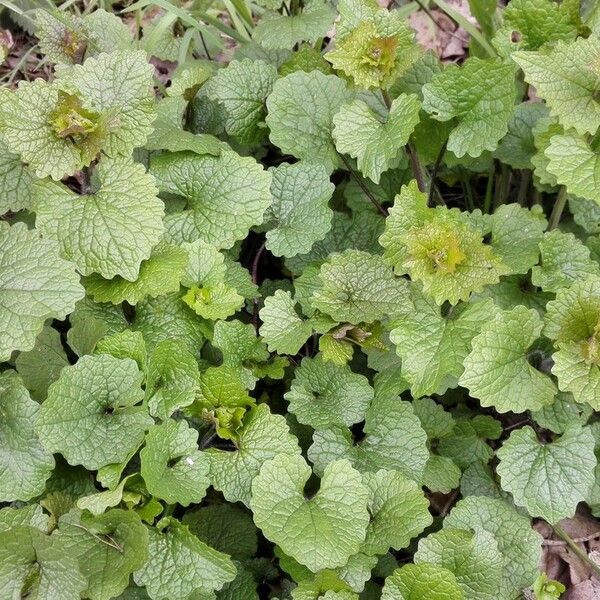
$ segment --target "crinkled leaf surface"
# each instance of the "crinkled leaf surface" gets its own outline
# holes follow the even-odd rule
[[[0,376],[0,413],[2,417],[0,424],[0,501],[7,502],[18,500],[28,500],[43,493],[46,481],[54,466],[54,460],[51,453],[43,447],[31,426],[39,413],[40,407],[30,396],[19,377],[13,372],[7,371]]]
[[[153,423],[144,406],[136,405],[142,400],[141,375],[135,362],[130,359],[118,359],[106,354],[82,357],[75,365],[64,368],[58,380],[49,387],[47,399],[43,404],[36,420],[36,431],[46,448],[51,451],[62,453],[70,464],[81,464],[91,471],[108,464],[122,462],[141,444],[146,429]]]
[[[493,406],[500,412],[512,411],[519,413],[528,410],[535,410],[552,403],[557,390],[555,384],[548,376],[534,368],[528,361],[528,350],[540,335],[543,323],[537,312],[520,305],[511,310],[498,313],[493,320],[484,324],[480,333],[473,339],[471,352],[464,361],[465,370],[459,381],[461,385],[469,389],[471,395],[479,399],[483,406]]]
[[[125,158],[104,159],[98,165],[97,176],[100,183],[97,192],[87,195],[76,194],[63,184],[45,180],[36,184],[34,192],[34,210],[36,214],[36,225],[42,234],[58,241],[63,256],[72,261],[83,275],[98,273],[103,277],[110,279],[118,275],[129,281],[138,279],[141,261],[149,258],[153,246],[159,242],[163,233],[162,218],[164,214],[164,204],[156,197],[157,191],[153,178],[146,173],[143,166]]]
[[[319,431],[334,426],[349,426],[363,420],[367,409],[373,399],[374,393],[366,378],[362,375],[353,373],[350,367],[323,360],[321,356],[313,358],[305,357],[296,372],[290,390],[284,396],[289,403],[288,410],[294,414],[300,423],[307,424]]]
[[[252,498],[250,503],[257,526],[261,528],[266,537],[280,546],[284,551],[315,572],[323,568],[343,566],[350,556],[356,553],[364,540],[369,519],[367,508],[368,489],[362,484],[360,474],[345,460],[332,462],[324,470],[318,493],[306,500],[303,491],[312,471],[301,456],[282,454],[264,464],[252,483]]]
[[[586,499],[593,484],[596,459],[594,452],[594,440],[590,429],[576,425],[568,426],[561,437],[550,443],[540,443],[534,430],[528,426],[513,431],[496,454],[500,460],[497,471],[500,476],[502,488],[512,494],[516,505],[526,508],[531,517],[541,517],[553,524],[574,515],[578,503]]]
[[[428,598],[428,600],[463,600],[464,596],[453,573],[447,569],[433,564],[424,563],[420,564],[410,564],[394,571],[392,575],[386,578],[381,598],[383,600],[411,600],[419,598]]]
[[[141,465],[141,473],[149,492],[154,496],[164,500],[170,504],[178,503],[184,506],[201,501],[209,484],[208,475],[209,468],[207,456],[197,448],[198,433],[187,425],[186,421],[176,421],[169,419],[150,428],[145,439],[145,445],[140,453]]]
[[[42,330],[44,321],[49,318],[62,319],[75,308],[75,302],[83,298],[83,289],[72,264],[59,257],[57,244],[51,240],[40,239],[35,231],[29,231],[25,225],[20,223],[10,226],[4,221],[0,225],[0,360],[8,360],[13,350],[33,350],[36,337]]]
[[[509,120],[512,114],[516,94],[514,81],[515,69],[510,65],[495,59],[482,59],[472,56],[460,67],[451,64],[442,72],[433,76],[432,81],[423,85],[423,109],[440,121],[457,120],[457,124],[451,132],[448,142],[448,149],[460,157],[467,155],[478,158],[485,150],[494,151],[499,141],[507,132]]]

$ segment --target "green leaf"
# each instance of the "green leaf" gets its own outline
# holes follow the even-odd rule
[[[99,516],[92,516],[88,513],[75,509],[60,518],[58,531],[53,534],[56,540],[56,544],[64,553],[78,561],[79,568],[87,581],[87,587],[81,596],[95,600],[108,600],[117,596],[127,587],[131,573],[142,566],[148,559],[148,533],[136,512],[117,509],[112,509]]]
[[[155,599],[185,600],[197,593],[201,598],[209,597],[212,591],[220,589],[235,578],[236,568],[228,556],[209,547],[190,532],[187,526],[172,518],[161,519],[157,528],[149,528],[149,558],[145,565],[134,573],[134,579],[137,584],[145,586],[150,596]]]
[[[401,473],[392,471],[380,470],[374,473],[364,473],[362,477],[363,483],[369,490],[368,507],[371,516],[364,545],[361,550],[367,554],[384,554],[391,548],[399,550],[408,546],[411,539],[417,536],[432,523],[432,518],[429,512],[429,503],[422,491],[415,482],[405,478]]]
[[[557,350],[552,356],[554,363],[551,371],[558,379],[559,390],[566,392],[571,392],[577,402],[586,402],[596,409],[600,406],[600,368],[598,364],[598,334],[600,319],[600,278],[591,277],[584,280],[575,282],[568,288],[559,288],[555,300],[548,302],[544,334],[553,340]]]
[[[5,222],[0,222],[0,361],[5,361],[9,359],[13,350],[29,351],[33,349],[37,335],[42,331],[44,321],[49,318],[62,319],[74,309],[76,301],[83,297],[83,289],[72,264],[58,257],[56,243],[51,240],[41,240],[35,231],[29,231],[25,225],[21,223],[10,226]]]
[[[403,306],[401,315],[393,320],[393,328],[390,332],[390,340],[395,344],[397,353],[402,359],[402,375],[411,383],[411,391],[414,398],[434,393],[443,393],[449,388],[456,387],[463,370],[463,363],[470,351],[473,338],[480,332],[482,323],[492,318],[495,313],[495,308],[490,300],[473,303],[460,303],[443,317],[440,307],[432,300],[425,296],[414,286],[411,290],[411,300]]]
[[[161,192],[174,194],[186,200],[186,210],[168,214],[165,219],[168,240],[178,243],[185,241],[190,242],[200,239],[218,248],[231,248],[236,241],[245,237],[251,227],[262,223],[264,210],[269,206],[271,177],[253,158],[243,157],[227,149],[219,156],[202,156],[187,152],[154,156],[151,161],[151,173],[157,178]]]
[[[43,447],[31,426],[39,414],[40,406],[30,398],[29,393],[16,373],[8,371],[0,374],[0,413],[2,417],[0,424],[0,502],[9,502],[20,500],[28,500],[43,493],[46,482],[54,466],[53,455]]]
[[[171,152],[189,151],[201,154],[219,155],[222,147],[220,141],[211,135],[201,133],[197,134],[183,129],[183,123],[188,104],[184,97],[176,95],[171,97],[163,98],[157,105],[157,115],[154,125],[154,130],[148,137],[145,146],[146,150],[167,150]]]
[[[7,151],[2,143],[2,151],[0,155],[0,214],[4,214],[9,211],[16,212],[21,210],[30,208],[31,198],[31,186],[34,180],[34,177],[27,167],[21,161],[18,155]]]
[[[143,406],[135,405],[143,399],[143,392],[140,386],[141,375],[135,362],[129,359],[120,360],[109,355],[102,354],[94,356],[84,356],[75,365],[64,368],[58,380],[50,386],[47,398],[40,409],[35,426],[36,431],[49,451],[62,453],[70,464],[81,464],[90,471],[109,464],[122,462],[141,444],[145,430],[153,423]]]
[[[327,35],[335,19],[335,13],[331,6],[319,0],[310,0],[305,4],[301,13],[292,15],[283,15],[273,12],[266,12],[262,17],[253,32],[252,39],[265,48],[273,50],[291,49],[301,42],[315,43],[319,39]]]
[[[150,351],[159,343],[167,339],[176,339],[183,343],[188,350],[195,354],[204,342],[206,330],[204,322],[188,307],[182,302],[179,294],[168,294],[157,298],[149,298],[139,303],[136,307],[136,313],[132,328],[142,333],[147,346]]]
[[[226,554],[237,560],[251,559],[257,552],[257,530],[250,514],[234,504],[215,504],[198,508],[188,512],[183,516],[183,523],[188,526],[191,532],[208,545]]]
[[[532,209],[526,209],[515,203],[501,205],[494,213],[491,220],[491,244],[494,251],[510,269],[512,274],[526,274],[538,261],[539,251],[538,244],[541,242],[547,223],[540,206]]]
[[[351,100],[353,95],[342,79],[332,75],[326,75],[319,71],[304,72],[298,71],[276,81],[272,92],[267,99],[268,114],[265,120],[270,130],[270,140],[284,152],[297,158],[320,163],[330,172],[338,165],[338,158],[332,137],[332,118],[344,103]]]
[[[392,270],[385,264],[381,257],[357,250],[350,249],[340,253],[335,253],[324,263],[319,272],[321,284],[315,291],[310,300],[312,305],[338,322],[348,322],[354,324],[379,320],[397,310],[398,306],[407,295],[406,281],[394,277]]]
[[[600,276],[598,264],[591,259],[589,249],[571,233],[565,233],[556,229],[545,234],[539,245],[541,258],[539,266],[534,266],[531,275],[532,284],[550,292],[557,292],[560,288],[568,287],[575,281],[583,280],[590,276]]]
[[[451,414],[445,411],[442,405],[437,403],[432,398],[415,398],[412,403],[413,408],[421,423],[421,424],[427,435],[428,439],[438,439],[451,433],[455,422]]]
[[[400,400],[394,396],[376,396],[366,413],[363,430],[366,437],[354,443],[350,430],[342,428],[331,428],[313,433],[314,441],[308,452],[308,457],[314,465],[315,472],[321,473],[327,464],[338,459],[347,458],[360,472],[373,472],[383,469],[398,471],[407,477],[417,482],[421,480],[429,454],[426,444],[427,438],[418,418],[414,413],[410,403]]]
[[[516,169],[532,169],[531,157],[537,152],[534,142],[534,128],[540,119],[548,116],[548,110],[545,104],[538,102],[523,102],[515,107],[513,114],[508,124],[508,132],[500,141],[494,153],[496,158]],[[549,0],[541,0],[545,3]]]
[[[513,431],[496,454],[500,460],[497,469],[503,489],[511,493],[517,505],[525,508],[531,516],[543,518],[551,524],[556,524],[562,519],[574,516],[578,503],[586,499],[594,482],[594,469],[596,465],[596,458],[594,454],[594,438],[589,428],[583,428],[577,424],[567,427],[562,436],[550,443],[540,443],[534,430],[528,426]]]
[[[256,523],[266,537],[278,545],[288,554],[315,572],[323,568],[343,566],[350,556],[357,553],[364,539],[369,519],[367,508],[368,489],[361,483],[361,475],[346,461],[334,461],[325,468],[318,492],[308,500],[304,497],[304,488],[311,474],[311,470],[302,457],[296,455],[280,454],[263,465],[252,483],[252,498],[250,503]]]
[[[325,361],[319,356],[313,358],[304,358],[296,370],[290,389],[284,396],[289,403],[288,410],[294,414],[300,423],[306,424],[318,430],[326,429],[333,426],[350,426],[363,420],[367,409],[373,399],[374,393],[365,376],[352,372],[348,366]]]
[[[84,280],[87,294],[93,297],[96,302],[110,302],[114,304],[121,304],[124,300],[133,306],[147,297],[155,297],[174,292],[179,291],[180,282],[188,260],[187,252],[182,248],[163,243],[159,243],[153,250],[149,258],[140,263],[139,275],[135,281],[130,281],[118,275],[109,280],[105,279],[97,274],[93,274]]]
[[[447,569],[431,564],[425,563],[421,564],[410,564],[394,571],[392,575],[386,578],[382,593],[381,600],[410,600],[420,598],[426,598],[430,600],[463,600],[464,596],[453,573]]]
[[[501,583],[497,590],[497,597],[517,597],[525,587],[530,586],[538,571],[538,564],[541,554],[542,537],[530,526],[530,521],[503,500],[479,496],[470,496],[459,501],[444,521],[444,528],[455,528],[478,532],[484,531],[493,535],[498,545],[499,550],[503,557],[503,575]]]
[[[264,306],[259,312],[259,316],[262,322],[260,333],[268,345],[269,351],[284,354],[296,355],[312,333],[312,327],[309,321],[303,320],[296,310],[296,304],[292,299],[290,292],[277,290],[274,295],[265,298]]]
[[[569,193],[600,203],[600,194],[597,189],[600,184],[600,155],[597,151],[584,137],[571,134],[555,135],[550,139],[549,144],[544,153],[548,160],[547,169],[554,176],[559,184],[565,185]]]
[[[227,133],[243,144],[250,145],[262,142],[267,136],[267,130],[264,123],[266,112],[265,100],[272,90],[277,76],[277,71],[275,67],[263,61],[254,61],[246,59],[241,61],[233,60],[225,68],[218,70],[207,85],[207,95],[211,100],[219,102],[225,109],[227,116],[225,123],[225,129]]]
[[[129,330],[125,330],[121,332],[107,336],[99,340],[94,351],[95,354],[108,354],[119,359],[124,359],[129,358],[135,360],[141,373],[146,371],[147,354],[145,343],[141,333]]]
[[[512,65],[495,59],[482,59],[472,56],[462,66],[450,65],[442,72],[434,75],[431,81],[423,86],[423,109],[439,121],[449,121],[455,118],[457,124],[450,134],[447,146],[458,158],[465,156],[478,157],[486,150],[491,151],[495,150],[499,141],[508,132],[508,123],[513,111],[516,93],[514,80],[516,71]]]
[[[528,359],[528,352],[541,333],[542,321],[537,311],[521,306],[517,306],[511,310],[498,313],[493,320],[483,324],[481,331],[473,340],[471,352],[464,361],[465,370],[458,383],[470,390],[471,396],[478,398],[484,407],[492,406],[500,413],[509,411],[520,413],[529,410],[535,410],[552,403],[557,390],[555,385],[549,377],[532,366]]]
[[[63,184],[46,180],[37,183],[34,189],[34,210],[36,214],[36,226],[44,236],[58,240],[62,256],[73,262],[84,276],[96,273],[109,279],[117,275],[134,282],[138,277],[141,262],[149,258],[152,248],[162,238],[164,205],[156,196],[157,191],[152,177],[146,173],[143,166],[125,158],[105,159],[98,164],[97,176],[100,183],[97,191],[89,195],[76,194]]]
[[[555,433],[562,434],[566,430],[568,426],[574,423],[584,425],[587,421],[592,411],[591,407],[574,402],[572,394],[559,392],[556,397],[553,404],[532,413],[532,417],[538,425]]]
[[[493,600],[497,599],[503,572],[504,560],[494,536],[487,531],[480,529],[474,531],[468,531],[461,529],[445,528],[420,540],[414,561],[418,564],[429,563],[447,569],[453,573],[459,586],[462,590],[465,598],[476,600]]]
[[[582,37],[569,44],[559,43],[548,52],[517,52],[512,55],[513,60],[523,69],[526,81],[535,87],[537,94],[546,101],[552,115],[557,117],[564,128],[574,128],[580,136],[587,133],[594,134],[600,126],[600,104],[594,99],[600,90],[597,65],[600,54],[600,38],[593,35],[586,39]]]
[[[422,480],[424,486],[433,492],[438,492],[447,494],[460,486],[462,471],[453,460],[445,456],[441,456],[436,454],[431,454],[426,464]]]
[[[269,227],[266,236],[266,247],[273,255],[289,257],[309,252],[314,243],[323,239],[331,228],[332,212],[328,207],[328,203],[334,191],[335,187],[330,181],[327,171],[323,166],[302,161],[294,164],[284,163],[277,167],[269,169],[272,175],[271,193],[274,199],[266,214],[265,220]]]
[[[271,414],[267,404],[261,404],[246,413],[235,451],[229,451],[211,448],[205,451],[210,459],[210,478],[212,486],[221,492],[229,502],[241,501],[248,506],[250,502],[252,482],[258,474],[262,465],[267,461],[280,454],[298,455],[300,451],[297,440],[290,432],[284,418],[280,415]]]
[[[33,527],[17,526],[0,533],[0,589],[5,597],[17,598],[24,593],[32,600],[78,600],[88,584],[79,569],[76,560],[61,550],[51,538]],[[90,596],[91,599],[99,596]]]
[[[209,467],[206,455],[199,451],[197,443],[198,431],[189,428],[186,422],[169,419],[158,425],[150,427],[145,439],[145,446],[140,453],[141,465],[141,473],[150,494],[171,504],[177,503],[186,506],[192,503],[199,503],[205,495],[209,483],[208,476]]]
[[[392,101],[388,114],[380,116],[375,112],[362,100],[356,100],[343,106],[333,117],[333,135],[337,150],[341,153],[345,153],[357,159],[357,164],[360,171],[374,182],[379,183],[381,174],[392,166],[404,147],[419,120],[420,101],[416,95],[402,94]]]
[[[172,339],[167,339],[157,344],[148,361],[146,381],[146,394],[150,414],[164,420],[173,414],[177,410],[191,404],[194,400],[199,389],[200,375],[197,361],[193,354],[179,341]]]
[[[492,458],[494,453],[486,440],[496,440],[502,435],[502,426],[500,422],[488,415],[477,415],[472,418],[465,417],[457,419],[452,430],[440,438],[437,449],[440,454],[449,458],[459,466],[465,468],[478,460],[486,463]]]
[[[29,391],[33,399],[40,402],[45,399],[49,385],[57,379],[63,367],[67,366],[69,363],[61,342],[61,337],[57,330],[45,325],[37,338],[33,349],[26,352],[20,352],[15,361],[15,366],[25,386]]]

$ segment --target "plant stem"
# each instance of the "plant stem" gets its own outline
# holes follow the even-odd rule
[[[437,191],[438,197],[442,205],[445,205],[445,203],[440,192],[439,187],[436,182],[437,173],[440,167],[447,148],[447,139],[442,146],[436,158],[433,168],[431,172],[430,181],[430,188],[429,193],[428,204],[430,204],[433,197],[434,191]]]
[[[527,169],[521,170],[521,178],[518,192],[517,201],[521,206],[524,206],[531,179],[531,171]]]
[[[386,89],[381,89],[381,93],[385,104],[389,112],[390,108],[391,110],[392,101],[391,97]]]
[[[338,154],[346,167],[361,189],[369,199],[375,207],[384,217],[388,217],[388,212],[377,200],[366,186],[362,180],[354,170],[349,162],[343,154]]]
[[[556,199],[554,206],[552,210],[547,229],[547,231],[551,231],[558,226],[562,213],[566,204],[567,196],[566,186],[561,186]]]
[[[600,578],[600,565],[594,562],[580,546],[561,528],[557,525],[551,525],[553,530],[567,545],[580,560],[588,566],[597,578]]]
[[[488,175],[488,179],[486,187],[486,191],[484,200],[483,211],[485,214],[489,214],[491,210],[493,194],[495,175],[495,168],[493,164],[489,171]]]
[[[259,249],[257,251],[255,256],[253,260],[251,273],[252,281],[255,285],[258,285],[258,266],[262,255],[265,249],[266,242],[263,242]],[[257,296],[253,301],[253,311],[252,320],[255,330],[257,336],[259,335],[258,312],[258,303],[259,299]]]
[[[407,154],[408,153],[412,171],[413,175],[417,182],[417,186],[421,192],[427,192],[427,187],[422,167],[419,160],[417,153],[413,146],[410,143],[406,145]]]

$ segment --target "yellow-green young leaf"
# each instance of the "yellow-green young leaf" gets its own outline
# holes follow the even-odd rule
[[[220,69],[206,85],[208,97],[224,106],[227,116],[225,123],[226,132],[243,144],[250,145],[262,142],[267,136],[268,131],[265,126],[264,121],[266,114],[265,100],[271,92],[277,76],[277,71],[275,67],[263,61],[253,61],[247,58],[241,61],[233,60],[227,67]]]
[[[133,511],[116,509],[112,509],[101,515],[93,516],[85,511],[74,509],[60,518],[57,531],[53,534],[57,548],[67,555],[77,560],[80,570],[87,582],[87,587],[81,595],[94,600],[108,600],[121,594],[127,587],[131,573],[141,567],[148,559],[148,530],[142,523],[139,516]]]
[[[461,482],[462,471],[453,460],[447,457],[432,453],[427,461],[422,479],[423,485],[433,492],[438,492],[447,494],[456,489],[460,486]]]
[[[494,319],[484,324],[480,333],[472,341],[472,350],[464,362],[465,370],[458,383],[470,390],[471,396],[479,399],[483,407],[493,406],[500,413],[511,411],[519,413],[529,410],[536,410],[553,402],[557,389],[551,378],[533,367],[528,360],[528,351],[540,335],[543,323],[538,313],[523,306],[517,306],[511,310],[498,313]]]
[[[313,358],[307,357],[303,359],[301,365],[296,369],[290,390],[284,396],[289,403],[288,410],[294,414],[300,423],[306,424],[318,430],[326,429],[333,426],[349,426],[363,420],[368,406],[373,399],[374,393],[366,378],[362,375],[353,373],[347,365],[338,365],[330,361],[324,361],[321,356]]]
[[[197,314],[204,318],[213,320],[226,318],[232,315],[244,305],[244,298],[237,293],[235,289],[220,281],[214,285],[206,287],[192,286],[182,297],[182,301],[186,304]]]
[[[121,304],[124,300],[133,306],[147,297],[157,297],[169,293],[179,291],[180,281],[188,260],[187,252],[183,248],[160,242],[153,250],[149,258],[140,263],[139,275],[135,281],[130,281],[118,275],[111,279],[105,279],[97,274],[93,274],[85,279],[86,292],[97,302],[110,302],[114,304]]]
[[[541,185],[548,185],[553,187],[557,185],[556,177],[548,171],[549,160],[544,151],[549,147],[550,142],[555,135],[563,135],[564,131],[555,117],[541,117],[533,127],[532,132],[536,151],[531,158],[531,162],[534,169],[534,173]]]
[[[302,457],[297,455],[280,454],[263,465],[252,483],[252,498],[250,502],[255,522],[267,538],[280,546],[282,550],[315,572],[321,569],[342,566],[348,561],[349,557],[358,552],[365,538],[369,517],[367,508],[368,490],[361,481],[361,474],[350,466],[348,460],[334,461],[325,468],[318,491],[310,500],[304,497],[304,488],[311,474],[311,470]]]
[[[546,101],[551,113],[557,117],[564,128],[574,128],[580,136],[587,133],[594,134],[600,126],[600,105],[595,99],[600,90],[600,38],[592,34],[587,39],[582,37],[571,43],[558,43],[550,52],[517,52],[512,55],[513,60],[523,69],[526,81],[535,87],[536,93]]]
[[[134,580],[138,585],[145,586],[151,598],[168,598],[172,600],[186,600],[190,597],[210,598],[212,592],[220,589],[235,578],[236,568],[230,557],[208,546],[189,531],[188,527],[174,518],[164,518],[154,527],[147,529],[149,535],[148,552],[149,560],[134,573]],[[181,576],[183,572],[188,576]]]
[[[262,322],[260,332],[268,346],[269,351],[284,354],[296,355],[312,333],[312,327],[309,321],[303,319],[296,310],[296,304],[292,299],[290,291],[277,290],[274,295],[265,298],[264,306],[259,312],[259,316]]]
[[[476,600],[495,600],[499,597],[498,593],[503,572],[504,560],[494,536],[487,531],[483,530],[468,531],[463,529],[445,528],[420,540],[415,555],[415,564],[422,564],[428,563],[447,569],[453,573],[459,587],[463,592],[465,598]]]
[[[414,40],[414,33],[406,21],[396,13],[383,9],[378,10],[365,2],[366,14],[362,15],[355,13],[356,21],[353,27],[348,31],[348,21],[343,21],[337,32],[335,49],[326,54],[325,58],[330,61],[335,69],[341,71],[347,76],[352,78],[357,86],[365,88],[387,88],[417,60],[423,52]]]
[[[147,355],[145,343],[141,333],[132,331],[128,329],[121,332],[109,335],[99,340],[94,350],[94,354],[107,354],[119,359],[129,358],[134,360],[137,364],[140,371],[145,373]]]
[[[336,187],[331,183],[326,169],[322,165],[301,162],[294,164],[284,163],[277,167],[270,169],[273,177],[271,188],[273,201],[264,218],[269,228],[266,234],[266,247],[273,255],[289,257],[309,252],[314,243],[323,239],[331,228],[332,212],[328,207],[328,203]]]
[[[509,120],[513,112],[516,94],[514,65],[494,59],[482,59],[472,56],[462,66],[450,65],[442,72],[434,75],[431,81],[423,86],[423,109],[439,121],[449,121],[456,118],[456,125],[450,134],[447,146],[458,158],[465,156],[478,157],[486,150],[491,151],[495,150],[500,139],[507,133]]]
[[[35,430],[47,449],[62,454],[70,464],[81,464],[89,470],[95,470],[103,466],[124,461],[142,442],[145,430],[153,423],[145,407],[137,404],[143,399],[143,392],[140,386],[142,377],[135,362],[129,358],[121,360],[105,354],[82,357],[75,365],[64,368],[58,380],[50,386],[47,398],[40,410],[35,423]]]
[[[496,591],[498,598],[511,598],[518,597],[524,587],[530,586],[536,576],[542,548],[542,536],[531,527],[530,520],[515,510],[513,506],[504,500],[480,496],[470,496],[459,501],[444,521],[444,528],[455,528],[477,532],[484,531],[490,533],[495,539],[503,559],[503,569],[502,580]]]
[[[423,492],[415,482],[405,478],[401,473],[387,470],[380,470],[374,473],[363,473],[362,478],[363,483],[369,491],[368,502],[368,508],[371,516],[362,552],[369,554],[384,554],[390,549],[399,550],[408,546],[411,539],[417,536],[432,523],[432,518],[429,512],[429,503]]]
[[[313,435],[313,443],[308,452],[308,456],[312,463],[317,474],[322,473],[326,465],[333,461],[346,458],[361,472],[375,472],[381,469],[398,471],[410,479],[419,482],[422,478],[424,469],[429,456],[426,433],[421,426],[419,419],[414,413],[411,404],[391,396],[376,396],[367,411],[363,428],[365,435],[362,440],[355,442],[349,429],[338,427],[316,431]]]
[[[550,443],[540,442],[534,430],[528,426],[515,430],[496,453],[499,459],[497,470],[500,477],[502,488],[512,494],[515,504],[525,508],[532,517],[540,517],[552,524],[556,524],[563,519],[574,516],[578,503],[586,500],[594,482],[594,470],[597,462],[594,452],[594,438],[589,428],[575,424],[567,427],[564,434]]]
[[[29,230],[25,224],[17,223],[11,226],[5,221],[0,223],[0,361],[7,361],[14,350],[32,350],[37,336],[42,330],[45,320],[51,318],[62,319],[75,308],[75,303],[83,297],[83,290],[73,264],[64,260],[58,256],[58,245],[52,240],[40,239],[38,233]]]
[[[381,600],[411,600],[419,598],[426,598],[430,600],[464,600],[465,597],[453,573],[447,569],[431,564],[423,563],[421,564],[410,564],[396,570],[386,578],[382,593]]]
[[[44,236],[58,240],[63,257],[72,261],[83,275],[98,273],[103,277],[110,279],[118,275],[129,281],[134,281],[138,278],[141,261],[149,258],[153,247],[160,241],[163,231],[164,204],[156,197],[157,191],[153,178],[145,172],[144,167],[128,158],[105,158],[98,164],[97,173],[99,187],[96,192],[85,196],[77,194],[61,183],[45,180],[36,183],[34,190],[34,210],[36,214],[36,226]]]
[[[539,266],[534,266],[531,275],[532,284],[550,292],[557,292],[560,288],[569,287],[574,281],[583,280],[590,276],[600,276],[600,270],[597,263],[590,258],[590,251],[584,244],[571,233],[565,233],[556,229],[545,234],[539,245],[541,258]]]
[[[291,434],[283,416],[272,414],[266,404],[261,404],[246,413],[241,431],[234,451],[230,451],[213,448],[205,450],[210,459],[210,475],[211,485],[222,492],[225,498],[231,502],[240,501],[249,506],[251,494],[251,486],[261,467],[265,462],[280,454],[300,455],[300,450],[297,438]]]
[[[18,598],[26,590],[27,597],[33,600],[79,600],[87,586],[87,580],[80,570],[75,557],[58,546],[55,535],[51,537],[26,523],[16,523],[9,529],[0,532],[0,588],[6,598]],[[88,598],[109,598],[109,596],[91,595]]]
[[[600,155],[596,144],[592,145],[582,136],[571,134],[555,135],[550,139],[548,147],[543,151],[548,160],[547,169],[556,179],[557,183],[565,186],[569,193],[600,203]]]
[[[319,272],[320,285],[314,292],[310,300],[313,307],[328,315],[337,322],[348,322],[354,324],[363,322],[370,323],[395,313],[407,297],[407,281],[394,276],[392,269],[388,267],[380,256],[357,250],[350,249],[340,253],[332,254],[327,262],[323,264]]]
[[[338,165],[339,161],[332,137],[332,118],[342,105],[353,98],[354,93],[347,89],[346,83],[341,79],[333,75],[326,75],[319,71],[306,72],[298,71],[276,81],[272,92],[267,99],[268,114],[265,120],[270,130],[270,140],[284,152],[292,155],[299,159],[320,163],[330,172]]]
[[[561,391],[571,392],[578,403],[588,402],[596,411],[600,406],[600,352],[599,348],[600,316],[600,277],[591,277],[582,281],[577,281],[568,288],[559,288],[555,300],[548,302],[544,334],[553,340],[557,349],[553,356],[554,364],[551,371],[558,379],[558,385]]]
[[[400,94],[392,103],[388,113],[380,116],[362,100],[356,100],[351,103],[343,105],[333,118],[333,135],[338,151],[356,158],[358,167],[365,177],[379,183],[381,174],[393,166],[419,120],[420,101],[416,95]]]
[[[194,241],[200,239],[220,249],[232,247],[237,240],[245,238],[251,226],[262,224],[264,212],[271,202],[270,191],[271,176],[252,157],[243,157],[230,150],[224,150],[219,157],[205,155],[201,156],[190,152],[166,153],[152,157],[150,172],[157,178],[160,190],[184,198],[187,204],[185,210],[168,214],[165,218],[167,240],[177,243]]]
[[[266,12],[262,17],[253,32],[252,39],[266,49],[275,50],[291,49],[301,42],[315,43],[319,39],[327,35],[335,19],[335,11],[327,4],[321,0],[309,0],[305,4],[301,13],[292,15],[282,14],[274,12]]]
[[[222,407],[223,406],[233,408],[241,406],[247,407],[255,405],[255,400],[248,394],[243,382],[242,377],[238,371],[230,366],[224,364],[217,366],[211,366],[202,373],[200,377],[200,381],[199,400],[204,408]]]
[[[47,480],[54,466],[54,460],[51,453],[42,445],[32,427],[39,413],[40,406],[32,400],[18,375],[13,371],[5,371],[0,377],[0,411],[3,416],[0,426],[0,502],[23,501],[42,494]]]
[[[209,469],[207,457],[204,453],[199,451],[197,441],[199,432],[190,428],[185,420],[179,421],[168,419],[163,422],[150,428],[145,439],[145,446],[140,453],[141,473],[150,494],[170,504],[178,503],[184,506],[199,503],[204,496],[209,485],[208,473]]]

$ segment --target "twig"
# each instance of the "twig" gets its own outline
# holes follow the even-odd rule
[[[437,173],[440,167],[447,148],[448,139],[446,140],[442,146],[436,158],[433,168],[431,172],[430,181],[430,187],[428,201],[429,205],[431,203],[433,196],[434,190],[437,190],[440,199],[442,204],[445,205],[445,203],[442,197],[436,182]]]
[[[71,524],[75,527],[83,530],[100,542],[118,551],[118,552],[123,553],[123,547],[118,544],[112,537],[107,534],[98,535],[90,530],[84,526],[76,523]]]
[[[597,578],[600,578],[600,565],[594,562],[583,549],[579,547],[575,541],[561,528],[557,525],[550,525],[558,537],[560,537],[579,559],[588,566]]]
[[[252,267],[251,277],[254,284],[258,286],[258,267],[262,254],[264,251],[266,242],[263,242],[256,254],[253,260]],[[253,313],[252,320],[255,330],[257,337],[258,335],[259,328],[258,321],[258,305],[259,299],[257,297],[253,299]]]
[[[600,530],[594,533],[587,536],[576,538],[572,538],[573,542],[578,543],[585,543],[594,539],[600,537]],[[567,545],[567,542],[563,540],[551,540],[547,539],[543,540],[542,544],[548,546],[562,546]]]
[[[361,189],[369,199],[375,207],[384,217],[388,217],[388,212],[377,200],[366,186],[362,180],[354,170],[349,162],[343,154],[338,154],[346,167]]]
[[[426,186],[422,168],[416,151],[410,143],[406,145],[406,149],[408,153],[412,171],[413,175],[417,182],[417,185],[420,191],[423,192],[427,191],[427,186]]]
[[[567,191],[565,186],[561,186],[556,199],[554,206],[552,210],[547,229],[547,231],[551,231],[558,226],[563,211],[566,204],[567,196]]]

